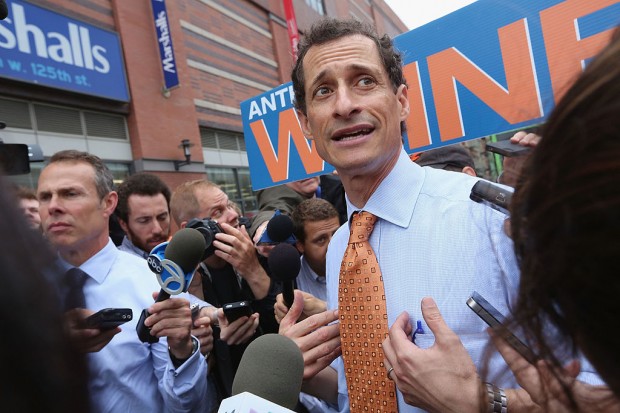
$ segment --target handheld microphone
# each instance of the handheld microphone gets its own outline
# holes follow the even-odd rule
[[[293,223],[290,217],[281,213],[280,210],[276,210],[274,214],[268,222],[265,230],[258,241],[258,245],[275,245],[281,243],[295,244],[296,240],[295,236],[293,235],[294,229]]]
[[[258,396],[263,403],[267,401],[276,404],[278,408],[263,411],[282,412],[287,412],[295,408],[300,394],[304,368],[303,356],[297,345],[290,339],[284,336],[276,334],[266,334],[255,339],[246,349],[243,355],[233,382],[232,391],[233,397],[223,400],[219,412],[229,412],[234,409],[237,413],[249,412],[251,408],[257,409],[256,401],[250,396]],[[247,409],[241,409],[246,405]]]
[[[155,302],[159,302],[167,299],[171,296],[186,292],[191,282],[195,269],[200,262],[206,247],[205,239],[200,232],[191,228],[185,228],[180,230],[172,237],[171,241],[160,244],[153,249],[147,260],[148,267],[156,274],[161,289]],[[150,329],[144,325],[144,321],[150,314],[144,309],[136,327],[139,339],[143,342],[154,343],[159,339],[150,334]]]
[[[269,237],[275,242],[283,242],[287,240],[293,233],[293,223],[290,217],[281,214],[273,217],[272,218],[267,225],[266,230]]]
[[[293,282],[298,275],[301,267],[300,255],[297,249],[292,245],[285,243],[276,245],[270,253],[268,259],[268,263],[272,278],[277,281],[282,282],[283,286],[283,297],[286,305],[290,308],[294,299],[294,287]]]

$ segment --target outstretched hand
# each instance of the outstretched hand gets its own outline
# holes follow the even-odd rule
[[[96,328],[89,328],[85,327],[86,323],[86,318],[94,313],[92,310],[77,308],[66,312],[64,315],[64,323],[70,340],[77,350],[83,353],[94,352],[98,352],[110,342],[115,335],[121,332],[121,328],[119,327],[103,330]]]
[[[325,311],[307,318],[296,323],[303,311],[304,301],[301,291],[294,290],[295,297],[293,304],[284,318],[280,322],[279,334],[289,337],[296,343],[301,350],[304,358],[304,380],[310,379],[326,367],[341,354],[339,328],[339,323],[329,324],[338,319],[337,311]]]
[[[489,329],[492,340],[498,350],[514,374],[519,384],[528,395],[520,397],[529,397],[542,411],[550,413],[558,413],[571,412],[575,410],[565,389],[569,389],[580,411],[597,412],[620,412],[620,400],[616,399],[611,390],[605,386],[591,386],[576,379],[580,371],[581,366],[578,360],[571,361],[562,368],[553,368],[546,360],[538,360],[535,365],[530,363],[520,354],[515,350],[502,338]]]

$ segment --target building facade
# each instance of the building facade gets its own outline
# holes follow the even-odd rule
[[[221,185],[231,198],[240,204],[244,213],[251,216],[256,207],[251,185],[240,110],[241,102],[289,81],[292,60],[282,0],[7,0],[10,17],[0,22],[0,119],[8,125],[0,134],[4,142],[35,144],[41,147],[45,158],[62,149],[88,150],[104,159],[119,181],[129,174],[142,171],[157,174],[173,188],[185,180],[205,177]],[[406,31],[406,27],[383,0],[292,0],[301,36],[321,16],[350,17],[373,23],[380,32],[395,36]],[[35,186],[42,165],[33,163],[31,175],[14,177],[19,183]]]

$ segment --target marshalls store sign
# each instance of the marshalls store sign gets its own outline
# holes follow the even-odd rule
[[[7,1],[9,8],[9,17],[0,22],[0,76],[13,79],[121,101],[130,101],[119,39],[117,34],[67,17],[23,1]]]

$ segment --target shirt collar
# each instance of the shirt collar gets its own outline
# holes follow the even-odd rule
[[[131,240],[125,235],[122,242],[122,246],[127,249],[131,250],[134,254],[139,256],[145,259],[149,257],[149,253],[139,248],[133,244]]]
[[[301,257],[301,264],[302,266],[312,278],[314,281],[319,282],[325,284],[326,282],[326,277],[320,276],[312,269],[307,261],[303,255]]]
[[[103,283],[118,255],[121,253],[116,247],[109,237],[107,245],[97,253],[78,267],[88,274],[92,278],[100,284]],[[59,266],[64,269],[67,270],[73,267],[73,266],[59,257]]]
[[[393,168],[380,184],[371,196],[362,210],[367,211],[380,218],[401,227],[406,228],[410,223],[418,196],[422,188],[425,177],[425,171],[423,168],[411,161],[406,152],[401,148],[398,160]],[[347,209],[349,219],[353,213],[360,210],[353,205],[346,195]]]

